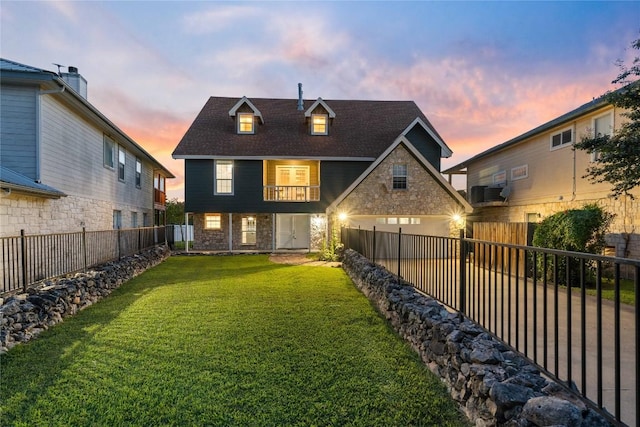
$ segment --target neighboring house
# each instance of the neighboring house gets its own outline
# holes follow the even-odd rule
[[[616,215],[607,238],[608,254],[623,257],[640,258],[640,187],[633,190],[634,199],[625,195],[616,200],[610,197],[611,184],[605,183],[594,183],[583,176],[594,157],[586,152],[573,150],[573,144],[586,136],[597,134],[610,134],[623,123],[622,109],[615,107],[599,98],[508,141],[487,150],[442,172],[448,174],[463,173],[467,175],[467,195],[474,209],[473,220],[488,222],[537,222],[559,211],[583,207],[586,203],[596,203],[607,211]]]
[[[23,229],[26,234],[57,233],[77,231],[84,227],[88,230],[98,230],[116,227],[126,228],[164,224],[165,196],[165,179],[174,175],[87,101],[87,83],[74,67],[69,67],[69,72],[59,74],[0,58],[0,236],[15,236]]]
[[[172,157],[185,160],[185,211],[193,213],[195,249],[227,251],[247,250],[318,249],[329,231],[340,225],[360,226],[367,229],[396,230],[401,226],[404,233],[425,233],[448,236],[451,232],[452,214],[472,211],[471,207],[439,173],[441,158],[451,156],[451,151],[413,101],[304,100],[300,99],[280,99],[211,97],[175,149]]]

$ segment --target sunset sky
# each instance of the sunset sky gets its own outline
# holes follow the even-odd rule
[[[443,162],[444,169],[533,128],[614,88],[610,82],[619,74],[616,59],[629,64],[638,53],[629,46],[640,37],[640,1],[539,2],[337,2],[333,2],[93,1],[21,2],[0,1],[0,55],[4,58],[55,72],[54,63],[77,67],[88,82],[88,100],[178,177],[168,183],[169,197],[183,198],[183,162],[170,158],[173,150],[209,96],[297,98],[297,83],[302,82],[306,99],[415,100],[455,154]]]

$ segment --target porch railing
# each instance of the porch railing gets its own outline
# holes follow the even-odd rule
[[[455,310],[461,312],[534,363],[545,373],[570,388],[575,387],[577,391],[616,424],[640,426],[637,410],[640,404],[640,260],[634,260],[468,239],[413,235],[367,230],[343,228],[341,234],[343,244],[384,267],[422,291]],[[621,294],[623,285],[631,290],[631,304],[623,304]],[[609,301],[602,295],[611,293]]]
[[[166,244],[166,227],[151,227],[97,231],[87,231],[83,229],[77,232],[37,235],[26,235],[23,230],[19,236],[5,237],[0,238],[0,276],[1,284],[0,295],[15,291],[25,291],[31,285],[45,279],[85,270],[90,267],[136,253],[159,244]]]
[[[287,186],[267,185],[263,187],[263,195],[265,201],[303,202],[316,201],[320,201],[320,186]]]

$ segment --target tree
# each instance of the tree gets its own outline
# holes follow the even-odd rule
[[[166,216],[168,224],[177,224],[181,225],[184,224],[184,202],[180,201],[179,202],[177,198],[166,200]]]
[[[616,107],[622,108],[626,110],[622,115],[629,119],[619,129],[614,131],[612,135],[595,135],[583,137],[581,141],[575,144],[575,149],[584,150],[591,154],[596,154],[594,163],[588,168],[585,177],[596,183],[609,182],[612,186],[612,197],[617,198],[622,195],[634,196],[629,192],[640,185],[640,79],[640,57],[635,57],[631,67],[627,68],[622,61],[617,61],[621,72],[611,83],[624,86],[617,90],[609,92],[603,95],[603,99]],[[640,50],[640,38],[631,44],[632,48]]]

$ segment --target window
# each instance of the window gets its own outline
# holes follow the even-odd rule
[[[125,161],[126,155],[124,150],[122,147],[118,147],[118,179],[121,181],[125,181]]]
[[[242,244],[251,245],[256,245],[256,218],[253,216],[242,217]]]
[[[407,189],[407,165],[393,165],[393,182],[392,189]]]
[[[571,128],[570,129],[566,129],[560,132],[551,135],[551,149],[560,148],[573,143],[573,132]]]
[[[507,175],[505,170],[499,172],[497,172],[493,174],[493,184],[506,184],[507,179]]]
[[[386,218],[376,218],[376,223],[379,224],[386,224]]]
[[[139,159],[136,158],[135,175],[135,184],[137,188],[141,188],[141,179],[142,165]]]
[[[513,181],[528,178],[528,165],[522,165],[511,169],[511,180]]]
[[[416,225],[422,224],[421,223],[421,219],[416,217],[409,219],[411,220],[411,224]]]
[[[593,120],[594,137],[603,136],[612,136],[613,132],[612,116],[610,113],[596,118]],[[593,162],[597,161],[600,157],[599,152],[595,151],[591,153],[591,161]]]
[[[115,142],[105,135],[104,138],[103,148],[104,156],[104,166],[109,168],[114,169],[115,165]]]
[[[205,214],[204,224],[204,228],[210,230],[217,230],[221,229],[221,214]]]
[[[138,217],[137,212],[131,212],[131,227],[133,228],[137,228],[138,226]]]
[[[113,228],[116,229],[120,229],[122,226],[122,216],[121,211],[117,210],[114,210],[113,213]]]
[[[215,171],[214,194],[219,195],[233,195],[233,161],[229,160],[215,160]]]
[[[254,115],[250,113],[238,113],[238,134],[254,134]]]
[[[325,114],[312,114],[312,135],[328,135],[328,116]]]

